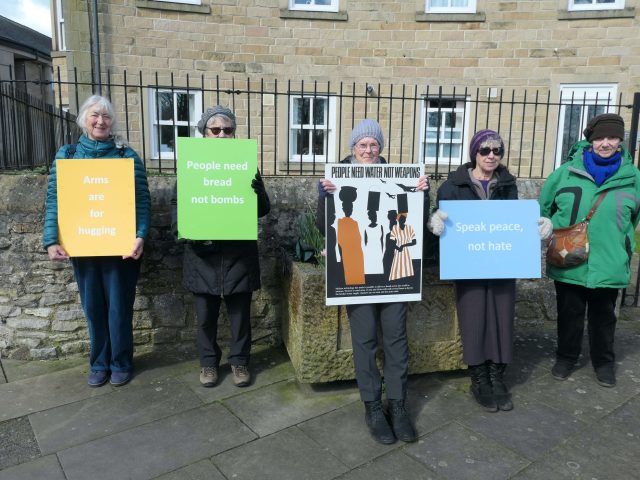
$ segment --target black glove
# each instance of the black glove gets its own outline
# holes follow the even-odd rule
[[[266,193],[265,187],[262,179],[258,173],[256,173],[255,177],[252,181],[251,185],[253,189],[258,196],[265,195]]]

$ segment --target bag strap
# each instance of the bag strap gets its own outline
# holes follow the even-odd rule
[[[590,221],[590,220],[601,203],[606,195],[607,191],[603,191],[599,196],[597,200],[587,215],[585,219],[585,221]]]

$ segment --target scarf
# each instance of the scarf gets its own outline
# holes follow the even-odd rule
[[[584,151],[583,162],[586,170],[593,178],[598,187],[602,185],[605,181],[616,173],[621,164],[622,157],[620,151],[615,152],[615,154],[608,158],[603,158],[598,155],[591,148]]]

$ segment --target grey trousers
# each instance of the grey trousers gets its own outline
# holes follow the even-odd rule
[[[496,280],[460,280],[455,282],[456,303],[463,348],[463,360],[468,365],[478,365],[490,360],[496,363],[511,363],[513,354],[513,328],[515,313],[515,279],[498,279]]]
[[[405,399],[408,368],[409,353],[406,328],[407,303],[390,303],[351,305],[346,305],[350,324],[356,378],[362,401],[381,400],[382,383],[380,372],[376,363],[376,354],[378,345],[377,324],[381,327],[382,339],[384,354],[384,377],[387,399]]]

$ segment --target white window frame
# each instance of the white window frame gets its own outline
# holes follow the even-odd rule
[[[56,12],[56,35],[57,47],[58,51],[67,51],[66,42],[66,37],[64,19],[63,0],[56,0],[55,10]]]
[[[318,5],[314,2],[317,0],[307,0],[307,4],[296,4],[294,0],[289,0],[289,10],[296,11],[303,11],[326,12],[339,12],[339,0],[331,0],[331,5]]]
[[[289,107],[289,124],[288,128],[289,148],[289,162],[297,162],[333,163],[337,162],[336,153],[336,122],[337,116],[335,96],[304,94],[299,94],[290,96]],[[328,101],[328,109],[325,104],[325,110],[324,125],[314,125],[311,123],[304,124],[294,123],[294,117],[295,99],[310,99],[310,105],[309,120],[313,123],[313,99],[322,99]],[[309,131],[309,135],[313,135],[313,130],[323,130],[325,133],[325,144],[326,150],[325,155],[309,153],[301,155],[295,152],[296,133],[293,132],[301,129]],[[310,147],[313,142],[312,136],[309,140]]]
[[[560,106],[558,124],[558,135],[556,141],[556,145],[555,166],[558,167],[563,161],[563,146],[567,143],[567,151],[571,146],[565,140],[565,124],[566,110],[567,106],[582,107],[580,113],[580,117],[575,126],[571,124],[572,131],[576,136],[577,140],[583,139],[582,133],[588,122],[588,120],[596,114],[607,113],[616,113],[617,95],[617,84],[560,84],[559,97]],[[600,110],[594,112],[594,108]]]
[[[174,129],[174,138],[178,138],[178,127],[182,127],[187,126],[191,128],[195,137],[202,137],[197,128],[197,123],[202,113],[202,92],[197,90],[193,90],[150,87],[148,97],[148,111],[150,130],[150,140],[151,158],[156,159],[173,159],[177,152],[177,141],[175,151],[164,151],[158,152],[158,142],[159,128],[162,126],[172,126]],[[167,120],[162,120],[158,118],[156,99],[156,93],[173,93],[173,119],[177,118],[177,107],[176,94],[188,94],[193,97],[193,109],[189,111],[190,117],[190,121],[180,121],[171,119]]]
[[[425,0],[425,12],[428,13],[476,13],[477,5],[477,0],[468,0],[468,3],[466,7],[454,7],[450,6],[444,7],[436,6],[432,6],[432,0]],[[449,0],[449,6],[451,1]]]
[[[624,9],[625,5],[625,0],[616,0],[612,3],[599,3],[595,0],[591,0],[591,4],[575,4],[575,0],[568,0],[568,11],[579,11],[602,10],[607,10]]]
[[[163,2],[178,3],[187,4],[198,5],[202,5],[202,0],[155,0],[153,1]]]
[[[465,162],[468,149],[466,140],[469,127],[471,100],[469,96],[465,97],[457,95],[455,97],[443,95],[443,96],[433,96],[425,97],[422,102],[420,129],[419,135],[420,139],[419,163],[423,163],[427,165],[434,165],[438,163],[441,165],[459,165]],[[444,126],[440,128],[440,137],[439,141],[432,141],[424,136],[430,131],[435,131],[437,136],[438,128],[425,128],[429,113],[439,111],[441,115],[453,111],[456,115],[460,115],[463,121],[463,125],[460,129],[460,138],[451,139],[446,137],[448,132],[451,132],[450,127]],[[460,102],[464,104],[453,109],[441,107],[439,108],[429,108],[429,101],[439,99]],[[444,154],[444,149],[451,145],[460,145],[460,153],[459,157],[448,156]],[[438,144],[440,149],[438,157],[428,157],[426,148],[428,144]]]

